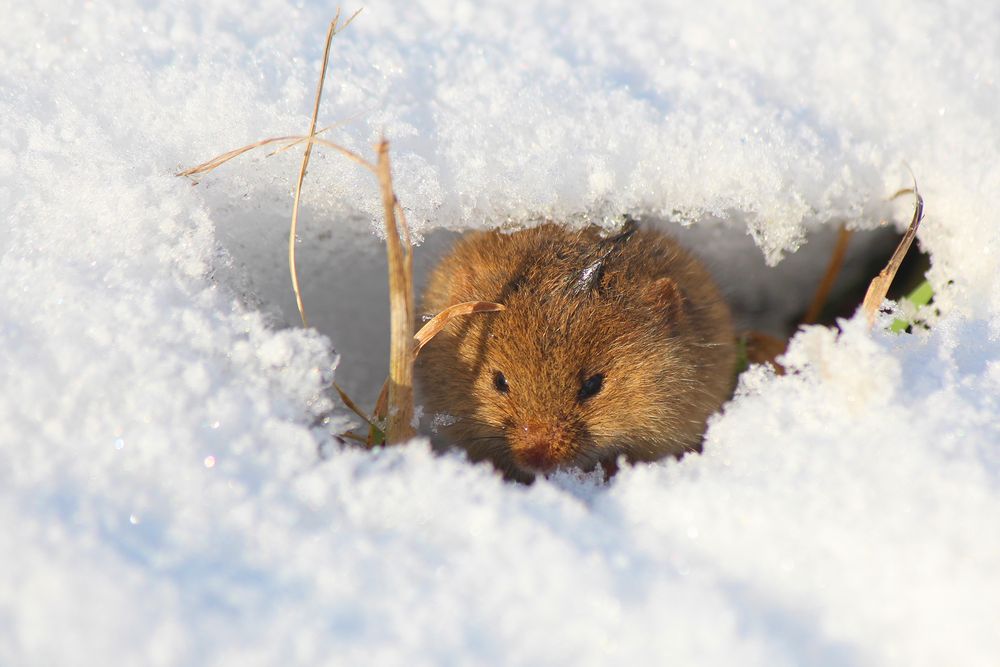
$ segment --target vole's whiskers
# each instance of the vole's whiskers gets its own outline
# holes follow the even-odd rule
[[[506,439],[501,435],[487,435],[483,436],[479,436],[464,438],[463,441],[467,443],[476,442],[495,441],[498,443],[502,443],[506,444]]]
[[[482,420],[475,417],[455,416],[456,424],[460,422],[468,424],[473,424],[493,429],[499,432],[502,432],[504,427],[499,425]]]

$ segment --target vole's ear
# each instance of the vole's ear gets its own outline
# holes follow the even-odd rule
[[[663,277],[654,281],[644,290],[643,297],[645,302],[659,312],[669,321],[675,321],[685,316],[686,296],[674,280],[668,277]]]

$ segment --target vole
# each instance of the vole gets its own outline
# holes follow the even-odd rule
[[[730,397],[735,381],[736,348],[730,311],[705,267],[666,234],[628,222],[621,232],[605,238],[597,227],[576,231],[553,223],[512,233],[476,232],[464,236],[433,270],[422,299],[421,312],[431,315],[465,300],[503,303],[505,311],[454,318],[423,350],[415,368],[425,410],[438,415],[441,436],[465,448],[473,460],[489,460],[509,478],[527,481],[561,467],[592,469],[600,463],[612,471],[620,454],[632,462],[649,461],[699,450],[707,419]]]

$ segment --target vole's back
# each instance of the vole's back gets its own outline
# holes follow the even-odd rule
[[[423,350],[416,367],[426,409],[444,415],[445,437],[466,447],[474,458],[487,458],[516,478],[566,465],[589,467],[624,454],[631,460],[650,460],[698,449],[707,418],[730,396],[735,376],[735,345],[729,311],[705,268],[664,233],[642,228],[603,239],[595,228],[575,232],[553,224],[509,234],[476,232],[463,237],[435,269],[425,292],[421,312],[431,314],[463,301],[494,301],[506,305],[506,311],[455,320]]]

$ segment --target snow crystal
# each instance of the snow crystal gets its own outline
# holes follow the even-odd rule
[[[668,227],[709,261],[732,300],[761,328],[776,329],[809,298],[840,223],[870,231],[908,222],[913,203],[889,198],[915,176],[928,204],[918,243],[930,256],[936,310],[930,330],[896,336],[845,319],[839,332],[811,326],[792,340],[783,377],[758,367],[743,375],[737,395],[711,423],[703,456],[624,468],[612,481],[567,470],[528,487],[505,484],[487,467],[433,452],[426,441],[372,453],[340,445],[334,436],[349,424],[328,391],[334,375],[359,399],[370,399],[385,375],[387,297],[376,184],[370,174],[330,151],[314,152],[300,216],[299,273],[315,330],[300,330],[288,283],[285,238],[298,154],[256,151],[192,181],[173,173],[253,140],[306,131],[330,6],[267,0],[248,6],[209,2],[13,3],[0,23],[0,522],[0,664],[272,665],[277,664],[994,664],[1000,651],[995,625],[1000,597],[1000,230],[992,195],[1000,189],[1000,15],[990,3],[652,2],[501,2],[375,0],[336,41],[320,116],[329,138],[367,156],[380,135],[390,138],[397,190],[418,238],[419,279],[461,229],[533,224],[546,218],[616,227],[625,212]]]

